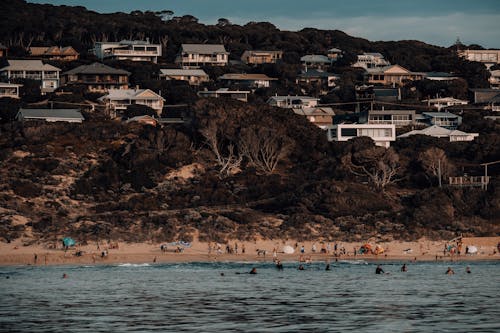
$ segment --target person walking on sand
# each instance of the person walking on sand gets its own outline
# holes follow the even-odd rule
[[[36,266],[37,262],[38,257],[36,253],[34,255],[34,263]]]
[[[451,275],[455,274],[453,270],[452,271],[451,267],[448,267],[447,271],[446,272],[447,275]]]

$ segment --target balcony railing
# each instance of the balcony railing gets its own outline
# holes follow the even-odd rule
[[[136,55],[134,56],[147,55],[157,56],[159,55],[159,51],[149,51],[129,50],[114,50],[108,55]]]

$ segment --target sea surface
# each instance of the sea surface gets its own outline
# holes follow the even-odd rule
[[[385,262],[380,264],[387,274],[375,275],[376,264],[359,261],[333,262],[331,271],[325,271],[325,262],[318,262],[305,265],[305,270],[299,272],[297,262],[284,262],[284,271],[278,271],[272,263],[196,263],[174,264],[121,264],[96,266],[0,267],[0,332],[351,332],[500,332],[500,262],[454,263],[408,263],[408,273],[400,272],[401,262]],[[454,275],[445,275],[448,265],[455,271]],[[255,266],[257,275],[246,274]],[[465,266],[470,266],[472,272],[467,275]]]

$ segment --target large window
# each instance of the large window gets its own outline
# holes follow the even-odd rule
[[[389,129],[366,128],[365,128],[361,128],[363,129],[360,129],[360,136],[366,136],[374,138],[375,137],[391,137],[391,130]]]
[[[356,137],[357,135],[357,129],[355,128],[341,128],[341,136],[344,137]]]

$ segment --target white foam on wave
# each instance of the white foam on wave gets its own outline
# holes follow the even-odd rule
[[[147,267],[151,265],[147,263],[138,264],[128,263],[127,263],[123,263],[116,265],[119,267]]]
[[[337,262],[351,264],[355,265],[368,264],[368,262],[364,260],[340,260]]]

